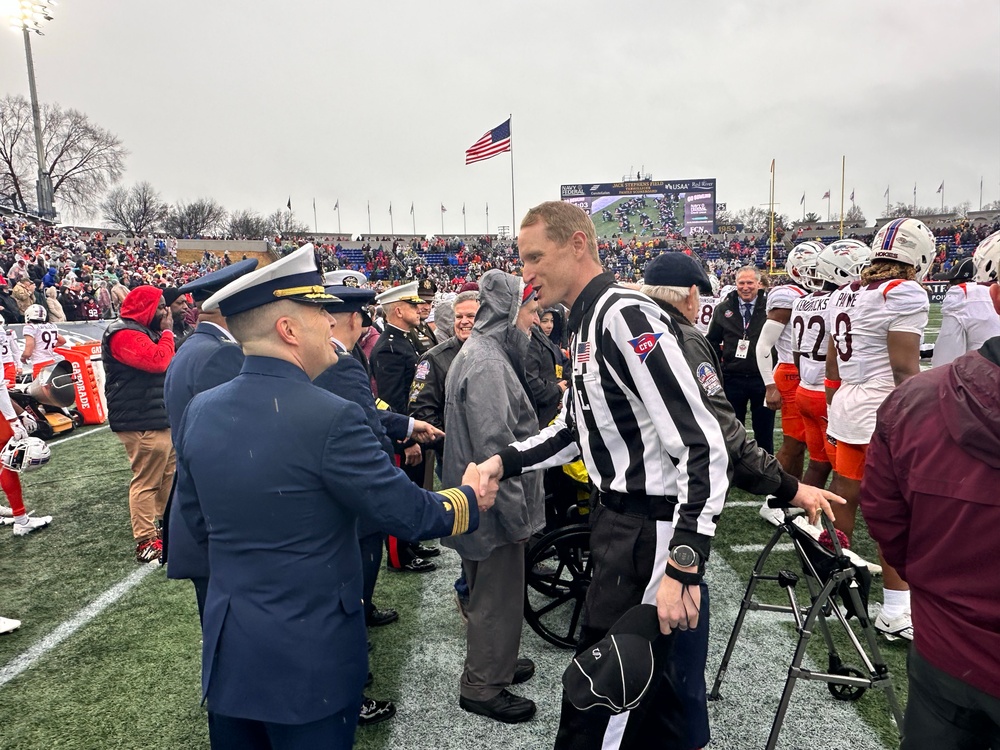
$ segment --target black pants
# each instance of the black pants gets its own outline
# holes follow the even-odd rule
[[[775,413],[764,404],[766,389],[761,376],[724,373],[724,392],[732,406],[739,421],[745,425],[747,410],[749,405],[751,414],[754,439],[761,448],[769,453],[774,454],[773,438]]]
[[[925,660],[915,648],[911,647],[908,658],[909,696],[905,714],[901,750],[986,750],[1000,747],[1000,698],[988,694],[938,669]]]
[[[321,720],[301,725],[293,725],[236,718],[209,712],[210,743],[212,750],[319,750],[351,750],[360,710],[360,706],[348,709]]]
[[[359,538],[359,543],[362,561],[363,597],[366,620],[370,617],[373,606],[373,595],[382,559],[382,549],[385,538],[384,533],[379,532]]]
[[[604,637],[612,625],[630,608],[641,603],[646,588],[654,574],[654,565],[658,544],[665,549],[668,539],[657,537],[657,522],[612,511],[599,504],[591,514],[591,553],[594,560],[594,571],[583,608],[581,636],[577,651],[582,652]],[[635,748],[656,748],[660,750],[692,750],[686,746],[687,722],[684,715],[686,708],[674,687],[671,664],[672,651],[677,646],[675,635],[657,638],[654,644],[656,671],[649,693],[635,710],[618,716],[576,709],[564,694],[559,727],[555,744],[556,750],[631,750]]]

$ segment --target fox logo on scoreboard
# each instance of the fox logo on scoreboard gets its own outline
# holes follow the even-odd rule
[[[656,346],[659,339],[663,334],[661,333],[646,333],[627,342],[633,347],[634,352],[639,356],[640,362],[643,362]]]

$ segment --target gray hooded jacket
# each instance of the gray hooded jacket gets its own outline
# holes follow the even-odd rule
[[[444,486],[458,486],[467,463],[483,461],[511,443],[536,435],[539,428],[535,408],[524,386],[522,362],[528,347],[529,338],[514,326],[521,304],[522,278],[492,269],[480,279],[480,306],[472,333],[452,364],[446,381],[445,420],[448,435],[445,445],[443,480]],[[541,472],[531,472],[502,482],[493,508],[480,516],[479,529],[472,533],[443,540],[444,544],[457,550],[463,558],[477,561],[485,559],[498,547],[526,539],[544,525],[544,499]]]

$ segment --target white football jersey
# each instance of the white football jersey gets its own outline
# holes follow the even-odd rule
[[[969,351],[980,348],[988,339],[1000,335],[1000,318],[997,314],[989,294],[989,285],[969,282],[956,285],[949,288],[942,302],[941,309],[942,316],[940,332],[935,345],[932,361],[934,367],[945,365]]]
[[[721,299],[716,297],[701,295],[700,299],[698,311],[695,323],[696,330],[706,335],[715,310]]]
[[[22,334],[25,338],[30,335],[34,340],[34,348],[27,364],[32,365],[37,363],[55,360],[58,356],[52,351],[56,348],[59,335],[57,325],[50,323],[25,323]]]
[[[15,349],[11,342],[16,342],[16,337],[7,335],[11,333],[0,324],[0,365],[5,364],[15,364],[20,356],[20,352],[15,353]]]
[[[800,385],[809,390],[824,390],[825,364],[827,349],[827,310],[832,292],[818,291],[796,299],[793,306],[790,324],[793,337],[793,351],[800,354],[799,365]]]
[[[827,324],[837,357],[841,383],[829,408],[828,434],[841,441],[859,445],[868,444],[875,429],[877,409],[895,387],[888,351],[888,335],[891,330],[921,334],[928,321],[929,299],[923,287],[916,281],[896,279],[863,286],[858,282],[841,288],[832,294],[827,313]]]
[[[792,284],[786,284],[771,289],[767,296],[766,307],[766,312],[770,313],[772,310],[783,309],[792,310],[795,301],[804,297],[807,293],[801,288]],[[793,348],[794,344],[792,327],[790,323],[785,325],[779,338],[775,344],[775,348],[777,352],[777,364],[790,364],[794,363],[793,354]]]

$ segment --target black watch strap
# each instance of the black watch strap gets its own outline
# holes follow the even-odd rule
[[[666,568],[665,575],[674,579],[685,585],[699,585],[704,577],[699,573],[691,573],[683,571],[672,565],[667,564]]]

